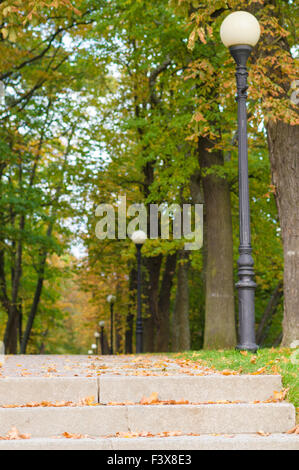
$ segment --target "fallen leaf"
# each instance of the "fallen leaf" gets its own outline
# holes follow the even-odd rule
[[[91,406],[95,404],[95,397],[93,396],[89,396],[91,397],[86,397],[86,398],[79,401],[79,405],[82,406]]]
[[[266,437],[270,436],[270,433],[266,433],[263,431],[258,431],[257,434],[261,436]]]
[[[296,425],[295,427],[288,431],[287,430],[287,434],[294,434],[299,435],[299,425]]]
[[[233,371],[225,369],[226,370],[221,371],[221,374],[225,376],[236,375],[237,375],[239,374],[235,371]]]
[[[141,399],[140,404],[144,405],[148,405],[158,403],[159,401],[158,397],[158,393],[157,392],[153,392],[149,398],[145,397],[144,397]]]
[[[273,394],[273,398],[274,400],[283,401],[285,398],[289,390],[289,388],[285,389],[281,390],[283,391],[274,391]]]
[[[266,373],[266,367],[262,367],[264,368],[261,368],[257,371],[252,373],[251,375],[259,375],[264,373],[265,371]]]
[[[16,427],[14,427],[7,433],[6,437],[1,437],[1,440],[26,440],[31,438],[31,435],[27,434],[21,434]]]
[[[67,433],[69,432],[65,432],[61,435],[65,438],[68,439],[83,439],[90,438],[90,437],[86,435],[77,434]]]

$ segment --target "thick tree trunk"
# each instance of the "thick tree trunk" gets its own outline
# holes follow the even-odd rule
[[[158,317],[156,320],[155,337],[155,352],[168,352],[170,344],[170,302],[171,292],[176,265],[177,255],[176,253],[167,256],[166,263],[165,263],[163,279],[161,284],[160,291],[158,307]]]
[[[106,331],[104,331],[103,342],[103,351],[101,351],[102,355],[108,355],[110,354],[110,350],[108,342],[108,339]]]
[[[232,224],[230,190],[228,182],[214,173],[206,175],[203,179],[203,186],[206,220],[205,240],[206,248],[206,301],[204,347],[206,349],[234,348],[236,344],[235,307],[234,294],[233,261],[233,245]],[[210,144],[202,138],[199,149],[199,160],[202,168],[208,168],[214,165],[223,165],[223,159],[221,152],[208,153],[207,149]]]
[[[298,152],[299,134],[299,126],[292,126],[281,121],[269,121],[267,128],[269,149],[272,172],[273,183],[276,189],[276,199],[278,207],[280,221],[284,248],[284,313],[282,346],[289,346],[293,340],[299,340],[299,156]]]
[[[17,245],[17,250],[15,256],[14,267],[12,271],[13,275],[12,282],[12,298],[11,302],[9,315],[4,338],[5,348],[7,354],[17,354],[18,346],[19,329],[20,323],[19,300],[19,292],[22,273],[22,258],[23,250],[22,241],[20,240]],[[25,223],[25,219],[22,215],[19,228],[21,234],[24,229]]]
[[[18,344],[18,338],[19,318],[17,309],[13,308],[12,307],[11,312],[6,327],[5,336],[4,341],[6,354],[17,354]]]
[[[181,251],[177,274],[177,290],[172,322],[172,351],[185,351],[190,349],[190,336],[189,313],[189,287],[188,282],[189,260],[189,255],[186,251]]]
[[[158,317],[159,288],[160,273],[162,261],[162,255],[150,258],[146,258],[144,262],[146,266],[148,273],[148,279],[146,288],[147,294],[147,309],[143,308],[144,328],[144,352],[154,352],[155,324],[156,320]]]
[[[126,319],[125,343],[125,354],[133,354],[133,339],[135,311],[136,302],[135,301],[136,297],[137,283],[137,272],[135,268],[130,270],[129,287],[129,298],[128,311]]]
[[[122,319],[120,314],[116,312],[115,315],[115,354],[120,354],[124,352],[123,350],[124,350],[122,330]]]
[[[133,329],[134,315],[130,313],[127,315],[126,322],[125,342],[125,353],[128,354],[132,354],[133,352]]]

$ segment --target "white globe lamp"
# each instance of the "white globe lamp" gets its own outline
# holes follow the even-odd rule
[[[141,246],[146,242],[147,238],[147,236],[145,232],[141,230],[139,230],[134,232],[133,233],[131,239],[135,245],[141,245]]]
[[[221,26],[220,33],[221,39],[223,43],[226,47],[241,45],[245,45],[253,47],[256,45],[259,40],[261,32],[260,26],[258,20],[252,14],[245,11],[238,11],[230,14],[225,18]]]

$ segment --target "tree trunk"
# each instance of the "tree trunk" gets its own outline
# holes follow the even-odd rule
[[[176,267],[177,253],[167,256],[165,265],[163,278],[160,289],[158,309],[158,318],[156,319],[155,338],[155,352],[168,352],[170,344],[170,304],[171,290]]]
[[[125,353],[128,354],[132,354],[133,352],[133,329],[134,315],[130,313],[127,315],[126,322],[125,342]]]
[[[8,321],[6,326],[5,337],[4,341],[7,354],[17,354],[18,344],[18,335],[20,323],[19,301],[18,297],[22,273],[22,254],[23,250],[22,245],[22,241],[20,240],[17,245],[17,250],[15,256],[15,260],[13,272],[12,289],[12,299],[10,307],[10,311]],[[24,218],[22,215],[20,226],[20,235],[24,229]]]
[[[206,262],[206,299],[204,349],[220,349],[225,348],[230,349],[236,346],[235,306],[234,297],[233,258],[233,242],[231,209],[230,190],[228,182],[214,173],[203,176],[203,185],[206,219],[205,241],[207,253]],[[199,160],[202,168],[209,168],[213,165],[223,165],[223,157],[221,152],[208,153],[207,148],[212,144],[201,138],[199,150]]]
[[[119,354],[123,353],[123,344],[122,325],[122,319],[121,314],[120,314],[116,312],[115,315],[115,354]]]
[[[299,340],[299,160],[298,153],[299,131],[299,126],[293,126],[278,120],[277,122],[269,121],[267,128],[269,149],[272,173],[273,184],[276,189],[276,198],[281,226],[284,249],[284,312],[282,345],[286,347],[290,345],[294,340]]]
[[[283,295],[282,286],[283,288],[282,282],[279,282],[272,295],[268,303],[262,318],[260,322],[256,336],[258,345],[263,345],[267,335],[268,326],[277,309],[280,300]]]
[[[110,353],[110,349],[109,347],[107,335],[105,331],[104,330],[103,343],[103,348],[102,355],[109,355]]]
[[[41,256],[41,261],[39,267],[39,272],[36,286],[35,293],[28,319],[25,331],[22,339],[21,348],[21,354],[26,354],[26,351],[33,325],[38,309],[42,293],[43,288],[45,271],[48,253],[45,249]],[[50,239],[52,235],[53,225],[54,224],[50,223],[47,230],[47,237]]]
[[[21,354],[26,354],[26,351],[30,336],[35,318],[37,313],[40,300],[42,292],[44,280],[44,270],[42,274],[38,279],[34,297],[27,323],[26,330],[25,330],[21,346]]]
[[[147,303],[148,311],[147,313],[143,307],[144,329],[144,352],[154,352],[155,324],[158,317],[159,288],[159,283],[161,266],[162,262],[162,255],[158,256],[144,259],[145,264],[148,272],[148,279],[146,288],[147,292]]]
[[[126,319],[125,343],[125,354],[133,354],[133,342],[134,320],[135,316],[133,312],[136,304],[135,300],[137,287],[137,272],[135,268],[130,270],[129,285],[129,296],[128,313]]]
[[[17,309],[13,308],[11,308],[11,312],[7,322],[4,341],[6,354],[17,354],[18,344],[18,338],[19,318]]]
[[[177,288],[174,312],[173,311],[172,328],[172,350],[173,352],[190,350],[190,336],[189,313],[189,294],[188,275],[190,263],[189,262],[189,254],[185,251],[180,252],[180,257],[177,274]]]

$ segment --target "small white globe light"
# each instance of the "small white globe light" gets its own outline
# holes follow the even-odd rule
[[[146,242],[147,238],[147,236],[145,232],[140,230],[133,232],[133,233],[131,238],[134,243],[134,244],[138,245],[142,245]]]
[[[92,355],[93,353],[92,349],[91,351],[90,349],[88,352],[88,355]]]
[[[91,347],[93,350],[97,349],[97,345],[96,344],[92,344]]]
[[[117,298],[113,295],[109,295],[107,298],[107,302],[110,304],[111,304],[115,303],[116,299]]]
[[[100,327],[103,328],[104,328],[105,324],[105,321],[100,321],[99,324]]]
[[[100,337],[100,333],[96,332],[95,331],[94,336],[95,338],[99,338]]]
[[[221,26],[220,33],[221,39],[224,45],[228,47],[239,45],[248,45],[254,47],[257,43],[260,37],[261,31],[259,23],[255,17],[251,14],[247,12],[243,11],[238,11],[233,13],[232,13],[225,18]]]

